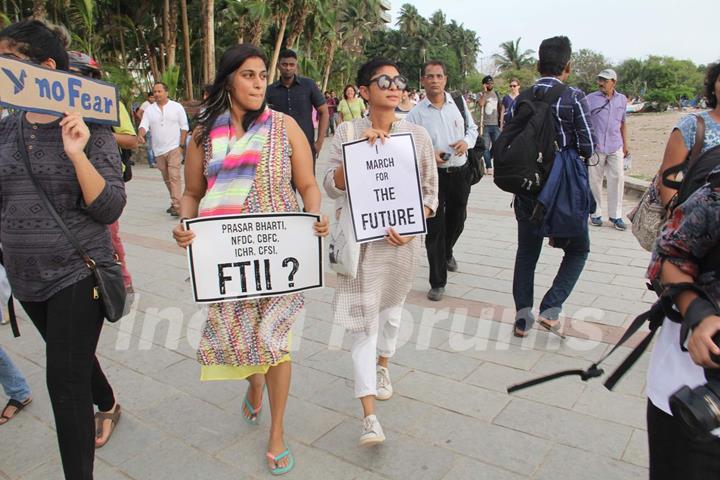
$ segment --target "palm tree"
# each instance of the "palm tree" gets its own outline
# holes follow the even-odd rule
[[[185,69],[185,73],[186,95],[188,100],[193,100],[192,77],[192,66],[191,59],[189,23],[187,11],[187,0],[180,0],[180,9],[183,32],[183,45]]]
[[[400,27],[399,28],[401,32],[409,36],[413,37],[421,33],[422,28],[424,21],[423,17],[419,13],[416,7],[411,4],[404,4],[400,10],[398,20],[395,25]]]
[[[513,69],[518,70],[530,65],[534,62],[532,56],[536,51],[529,49],[521,52],[519,44],[521,39],[521,37],[514,41],[510,40],[499,45],[503,53],[501,54],[494,54],[493,57],[501,70]]]

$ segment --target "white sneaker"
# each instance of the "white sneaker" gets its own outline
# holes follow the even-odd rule
[[[390,399],[392,396],[394,391],[391,382],[388,368],[377,365],[377,392],[376,399],[381,401]]]
[[[360,438],[359,443],[360,446],[370,446],[385,442],[385,436],[381,426],[375,415],[369,415],[363,419],[363,432]]]

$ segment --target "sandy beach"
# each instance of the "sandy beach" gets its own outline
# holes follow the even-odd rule
[[[628,114],[627,119],[629,149],[633,162],[632,168],[626,173],[632,176],[646,180],[651,180],[662,161],[666,143],[672,129],[683,115],[696,112],[689,110],[684,112],[674,111],[659,113],[650,113]]]

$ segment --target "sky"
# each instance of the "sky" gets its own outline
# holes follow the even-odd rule
[[[391,0],[392,27],[395,28],[399,10],[404,3],[412,3],[425,19],[440,8],[445,14],[448,22],[453,20],[476,32],[480,39],[482,52],[478,61],[478,68],[482,71],[483,60],[499,51],[499,43],[521,37],[520,48],[537,50],[542,39],[563,34],[571,39],[573,50],[587,48],[602,53],[614,63],[619,63],[628,58],[644,58],[650,55],[666,55],[691,60],[698,64],[705,64],[720,60],[720,46],[714,24],[719,0],[607,0],[601,1],[579,0],[507,0],[474,2],[470,0]]]

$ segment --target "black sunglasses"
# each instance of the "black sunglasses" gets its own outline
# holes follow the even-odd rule
[[[382,90],[388,90],[393,83],[398,90],[404,90],[407,88],[408,82],[406,78],[400,75],[393,77],[383,74],[371,80],[370,79],[370,83],[377,83],[378,87]]]

